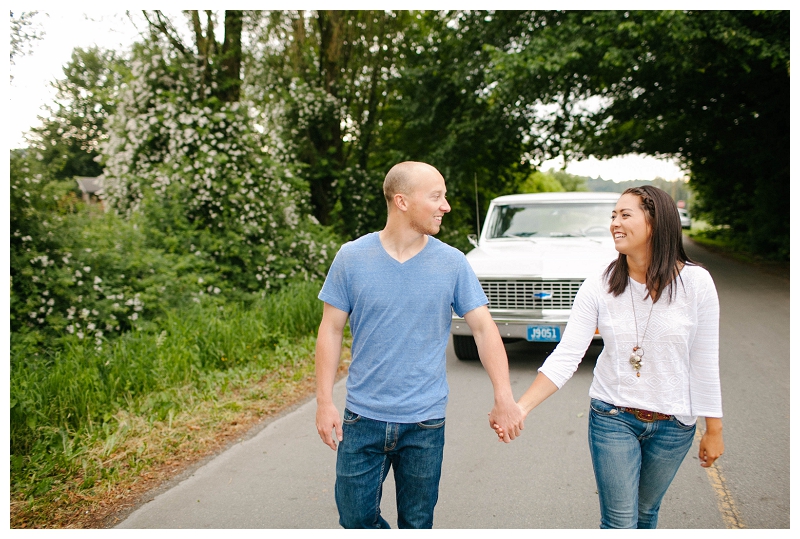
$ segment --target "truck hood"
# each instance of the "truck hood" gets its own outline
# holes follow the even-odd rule
[[[471,266],[479,278],[531,278],[554,279],[584,279],[591,275],[599,273],[613,260],[618,256],[612,238],[594,238],[572,237],[570,238],[541,238],[486,241],[466,255]]]

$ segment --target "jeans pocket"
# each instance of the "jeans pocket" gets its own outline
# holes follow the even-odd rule
[[[445,418],[440,418],[436,419],[431,419],[416,423],[420,428],[427,429],[433,429],[442,428],[445,423]]]
[[[688,425],[680,421],[676,418],[673,416],[671,421],[675,424],[676,427],[682,430],[687,431],[691,431],[695,429],[696,428],[696,424]]]
[[[604,416],[619,416],[619,409],[613,405],[597,399],[592,398],[590,402],[590,406],[593,412],[599,415]]]
[[[353,424],[357,422],[361,419],[361,416],[352,412],[346,408],[344,410],[343,422],[346,424]]]

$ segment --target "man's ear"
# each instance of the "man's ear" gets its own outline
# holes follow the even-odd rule
[[[405,194],[400,193],[396,193],[393,198],[394,204],[399,210],[404,212],[408,210],[408,206]]]

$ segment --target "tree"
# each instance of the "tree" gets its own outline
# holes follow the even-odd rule
[[[270,13],[262,23],[258,49],[251,65],[260,72],[248,73],[247,92],[264,105],[266,131],[279,134],[288,159],[302,162],[304,176],[309,181],[315,214],[321,222],[333,224],[348,238],[382,227],[386,215],[381,186],[388,168],[402,160],[422,160],[437,166],[446,178],[453,211],[441,235],[446,241],[467,246],[464,232],[475,228],[475,181],[484,208],[495,194],[511,192],[531,170],[520,158],[524,134],[518,119],[507,114],[506,104],[486,96],[491,81],[483,75],[492,57],[483,49],[487,43],[505,48],[517,30],[518,17],[510,13],[452,12],[315,11]]]
[[[43,36],[43,32],[33,24],[33,19],[38,13],[37,11],[16,13],[17,15],[12,11],[10,11],[10,61],[13,66],[15,57],[23,56],[29,52],[28,49],[33,41],[40,40]]]
[[[365,203],[375,201],[366,191],[373,192],[379,175],[381,182],[386,170],[382,162],[375,171],[375,154],[386,108],[394,97],[392,83],[398,76],[399,49],[411,15],[407,12],[318,10],[311,12],[296,11],[274,12],[262,16],[254,30],[257,58],[252,59],[247,92],[265,109],[264,122],[266,131],[280,134],[281,144],[285,145],[285,159],[302,162],[304,177],[309,183],[314,214],[322,224],[335,224],[347,235],[357,234],[374,216]],[[355,208],[349,205],[352,201],[360,201]]]
[[[243,100],[232,103],[222,101],[213,84],[202,84],[203,66],[175,51],[159,34],[155,38],[139,44],[133,50],[130,80],[123,86],[115,113],[108,119],[108,139],[102,146],[105,182],[103,196],[109,210],[129,219],[140,214],[146,215],[172,249],[185,250],[213,262],[223,278],[241,289],[253,291],[279,286],[288,280],[324,277],[332,250],[331,236],[308,216],[307,185],[292,166],[275,161],[267,152],[268,139],[256,129],[251,113],[253,103]]]
[[[181,34],[172,21],[159,10],[150,13],[142,11],[152,33],[163,36],[175,51],[187,60],[193,60],[199,71],[199,90],[201,94],[207,88],[211,88],[211,95],[223,102],[232,103],[239,100],[242,81],[242,37],[244,12],[237,10],[224,10],[224,35],[221,43],[216,40],[216,14],[210,10],[205,10],[202,18],[199,10],[188,10],[183,12],[189,20],[195,41],[193,50],[183,42]]]
[[[42,125],[32,129],[28,139],[30,148],[38,153],[56,179],[71,179],[75,176],[100,176],[103,167],[97,162],[100,144],[106,137],[105,122],[115,108],[120,85],[129,74],[126,60],[113,51],[105,51],[95,47],[88,49],[75,49],[69,62],[63,69],[65,78],[52,83],[57,91],[55,102],[47,107],[48,115],[40,118]]]
[[[691,173],[690,184],[697,194],[698,208],[706,211],[713,223],[730,225],[733,233],[746,240],[753,252],[788,258],[789,218],[789,12],[707,11],[601,11],[597,12],[526,13],[529,24],[517,51],[496,51],[498,98],[515,103],[519,114],[556,104],[551,116],[529,114],[532,129],[555,141],[567,158],[604,157],[633,153],[677,157]],[[594,110],[584,104],[589,97],[596,99]]]
[[[402,52],[404,63],[396,83],[398,98],[393,101],[382,135],[386,155],[396,160],[409,159],[427,162],[437,167],[446,178],[452,211],[442,228],[441,238],[459,248],[469,249],[465,233],[475,231],[475,225],[493,197],[515,192],[532,170],[528,162],[522,159],[525,146],[525,122],[520,115],[510,113],[508,103],[498,99],[492,91],[494,80],[491,75],[493,60],[490,50],[511,48],[521,29],[520,17],[514,12],[427,12],[416,15],[411,25],[406,29]]]

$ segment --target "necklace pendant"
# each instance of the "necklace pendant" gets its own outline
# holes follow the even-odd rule
[[[630,358],[630,362],[633,368],[636,372],[636,376],[640,377],[640,370],[642,366],[644,352],[639,343],[644,343],[653,309],[654,305],[651,297],[651,304],[641,341],[639,340],[638,329],[638,321],[636,317],[636,309],[633,294],[633,289],[630,277],[629,279],[628,288],[630,292],[631,302],[631,308],[633,315],[633,322],[636,333],[636,340]]]

